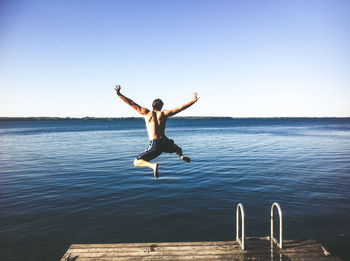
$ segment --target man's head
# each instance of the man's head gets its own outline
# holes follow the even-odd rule
[[[163,107],[163,103],[161,99],[155,99],[152,104],[153,110],[156,110],[161,111],[162,107]]]

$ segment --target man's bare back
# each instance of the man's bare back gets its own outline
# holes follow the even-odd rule
[[[179,107],[170,110],[166,110],[162,111],[163,103],[160,99],[155,99],[152,105],[153,110],[149,110],[140,106],[130,99],[120,93],[121,87],[120,85],[116,85],[115,89],[118,95],[122,100],[133,108],[139,113],[144,116],[146,127],[150,141],[150,144],[147,150],[140,154],[134,161],[134,165],[137,167],[148,167],[153,169],[154,175],[157,179],[159,176],[158,168],[160,164],[148,162],[158,156],[163,152],[171,153],[175,152],[181,159],[187,162],[190,162],[190,158],[183,156],[181,148],[175,144],[173,140],[167,138],[165,134],[166,123],[168,118],[186,109],[195,103],[199,98],[197,93],[194,93],[194,98],[189,102]]]
[[[161,138],[166,135],[165,134],[165,130],[167,119],[167,118],[162,111],[158,111],[152,110],[154,111],[151,111],[146,115],[144,117],[146,123],[146,127],[148,134],[150,140]]]

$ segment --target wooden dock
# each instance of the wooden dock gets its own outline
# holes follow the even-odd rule
[[[236,241],[191,242],[173,242],[151,243],[129,243],[107,244],[72,244],[62,258],[61,261],[113,261],[146,260],[207,260],[282,260],[291,261],[296,260],[305,261],[309,260],[322,261],[335,260],[339,261],[339,258],[331,255],[322,245],[313,240],[283,240],[283,249],[279,249],[276,245],[272,245],[268,237],[266,238],[250,238],[246,239],[246,249],[242,250]]]

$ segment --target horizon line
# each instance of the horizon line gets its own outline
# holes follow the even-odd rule
[[[9,121],[14,120],[12,121],[38,120],[36,121],[43,120],[112,120],[135,119],[143,119],[143,116],[112,117],[93,117],[89,116],[81,117],[73,117],[43,116],[29,116],[23,117],[19,116],[11,117],[4,116],[0,116],[0,121]],[[265,117],[261,116],[257,116],[249,117],[251,116],[243,117],[221,116],[174,116],[169,119],[206,119],[221,118],[240,119],[350,119],[350,116],[271,116]]]

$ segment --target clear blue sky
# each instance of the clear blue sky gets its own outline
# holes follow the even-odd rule
[[[58,1],[21,1],[1,0],[0,5],[0,116],[122,117],[139,115],[115,96],[114,85],[118,83],[122,85],[122,92],[144,107],[150,107],[154,98],[162,98],[166,108],[176,107],[190,100],[195,90],[201,95],[199,102],[178,116],[210,116],[257,117],[310,116],[350,116],[350,1],[328,0],[264,1],[178,0],[140,1],[133,0],[113,1],[72,0]]]

